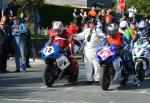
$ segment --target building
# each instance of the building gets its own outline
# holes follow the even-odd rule
[[[112,2],[117,0],[44,0],[47,1],[45,2],[49,4],[62,5],[67,5],[65,4],[78,7],[89,7],[96,6],[102,8],[111,8],[113,6],[114,2]]]
[[[115,2],[115,0],[87,0],[87,7],[92,7],[93,6],[103,8],[112,8],[114,6]]]

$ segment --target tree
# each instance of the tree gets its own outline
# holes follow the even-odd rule
[[[136,8],[139,13],[145,13],[149,14],[150,12],[150,0],[126,0],[127,8],[127,9],[131,7],[132,5]]]

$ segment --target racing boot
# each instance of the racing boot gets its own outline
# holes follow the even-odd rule
[[[135,75],[130,75],[130,78],[133,83],[136,87],[139,87],[140,85],[139,81],[135,78]]]

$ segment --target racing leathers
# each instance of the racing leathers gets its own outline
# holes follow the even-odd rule
[[[132,41],[131,42],[131,48],[134,48],[135,42],[137,42],[137,44],[144,44],[142,43],[146,42],[150,43],[150,27],[145,28],[141,29],[140,29],[137,31],[137,35],[136,33]]]
[[[110,44],[116,45],[120,50],[119,53],[120,57],[122,58],[125,65],[125,67],[127,70],[130,76],[131,81],[137,86],[139,86],[139,84],[137,80],[135,78],[135,69],[134,62],[132,58],[132,53],[129,51],[130,47],[127,42],[124,36],[119,31],[117,35],[117,36],[113,38],[109,35],[106,37],[106,41]],[[117,71],[121,73],[121,69],[120,71]],[[117,72],[116,74],[118,74]]]
[[[62,51],[64,52],[67,53],[67,56],[70,62],[71,68],[70,82],[77,83],[78,73],[78,64],[73,54],[72,53],[72,52],[69,46],[69,40],[68,35],[69,35],[67,31],[65,29],[64,32],[60,35],[55,35],[55,34],[54,32],[51,28],[50,35],[49,45],[53,45],[58,42],[61,44],[59,46],[61,50]]]

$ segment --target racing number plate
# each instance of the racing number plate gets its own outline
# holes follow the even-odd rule
[[[102,50],[99,52],[99,56],[104,60],[110,56],[111,56],[112,53],[108,50]]]
[[[46,56],[51,54],[54,53],[54,48],[52,47],[46,47],[44,51]]]

